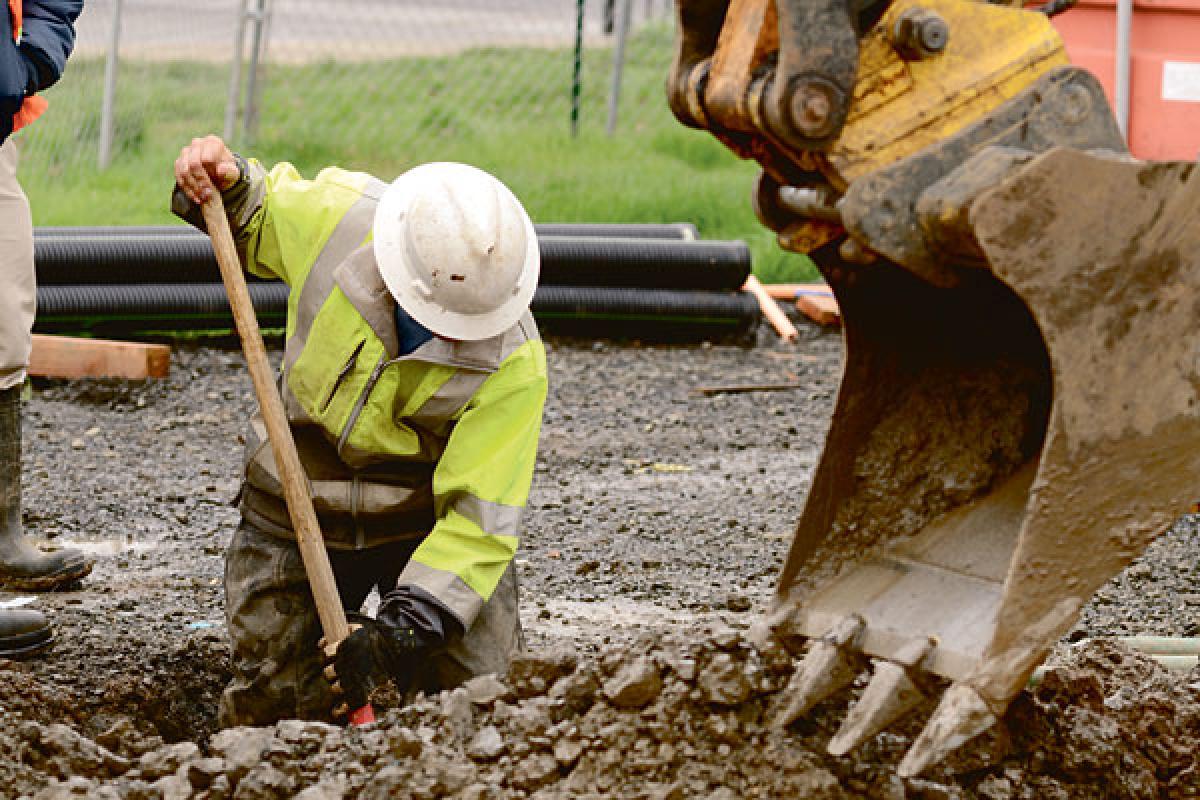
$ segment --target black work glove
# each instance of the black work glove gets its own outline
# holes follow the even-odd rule
[[[419,589],[401,586],[384,596],[376,620],[354,614],[350,636],[331,649],[326,647],[323,639],[320,644],[326,663],[325,676],[330,681],[335,697],[334,717],[339,718],[369,703],[370,693],[391,679],[402,694],[410,688],[420,668],[430,655],[445,646],[447,631],[455,629],[456,623],[428,594]]]

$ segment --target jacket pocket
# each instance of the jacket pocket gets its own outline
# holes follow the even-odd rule
[[[353,371],[356,365],[358,357],[366,344],[366,339],[360,340],[335,378],[326,394],[325,398],[319,407],[318,413],[322,414],[327,410],[347,376]]]

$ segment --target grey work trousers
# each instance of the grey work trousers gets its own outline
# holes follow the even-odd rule
[[[221,697],[219,720],[220,726],[266,725],[285,718],[329,720],[334,702],[317,645],[322,632],[299,550],[294,541],[267,535],[243,520],[226,553],[225,572],[226,616],[232,644],[233,678]],[[515,565],[511,565],[470,630],[433,655],[414,687],[428,691],[452,688],[477,675],[506,672],[511,657],[523,647],[523,637],[518,613]],[[343,605],[349,613],[359,611],[372,588],[378,588],[381,595],[391,589],[420,541],[400,541],[358,551],[328,550]]]
[[[24,383],[31,350],[31,332],[36,305],[33,228],[29,203],[17,179],[18,146],[11,136],[0,147],[0,391]]]

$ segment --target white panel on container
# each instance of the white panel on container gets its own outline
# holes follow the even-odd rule
[[[1200,63],[1164,61],[1163,66],[1162,95],[1163,100],[1195,102],[1200,102]]]

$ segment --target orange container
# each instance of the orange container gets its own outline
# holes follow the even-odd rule
[[[1140,159],[1153,160],[1173,159],[1192,160],[1200,159],[1200,0],[1135,0],[1130,33],[1130,105],[1128,135],[1131,152]],[[1081,0],[1077,6],[1054,17],[1053,21],[1063,38],[1071,61],[1095,74],[1103,84],[1110,103],[1115,105],[1116,71],[1116,4],[1111,0]]]

